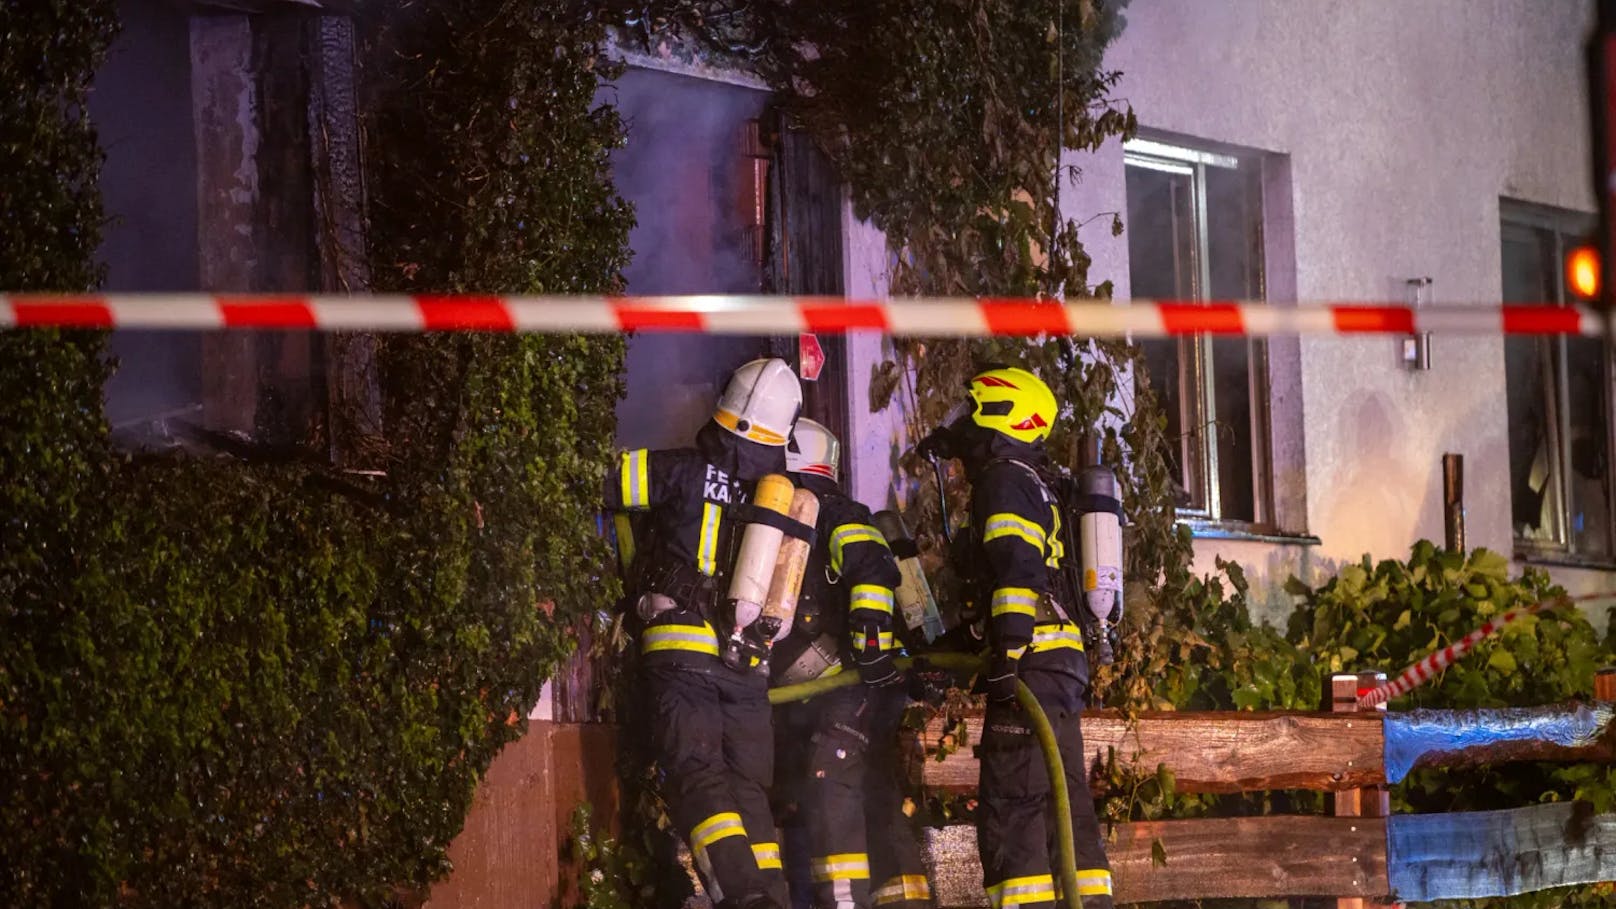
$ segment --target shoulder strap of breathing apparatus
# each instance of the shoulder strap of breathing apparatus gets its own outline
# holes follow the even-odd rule
[[[1064,553],[1061,564],[1050,571],[1050,595],[1046,599],[1059,620],[1068,623],[1074,622],[1073,614],[1081,614],[1078,605],[1081,601],[1081,580],[1079,575],[1080,549],[1077,534],[1079,513],[1073,510],[1076,489],[1071,477],[1063,471],[1051,471],[1051,476],[1028,462],[1013,457],[1001,457],[988,462],[988,468],[1001,462],[1015,465],[1035,480],[1046,503],[1053,505],[1059,515],[1059,526],[1056,530]]]

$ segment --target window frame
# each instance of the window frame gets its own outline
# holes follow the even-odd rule
[[[1545,404],[1551,447],[1551,468],[1557,505],[1553,519],[1553,539],[1545,540],[1521,536],[1514,521],[1514,463],[1510,463],[1511,538],[1516,557],[1530,562],[1616,569],[1616,484],[1612,483],[1610,463],[1616,452],[1616,348],[1608,337],[1603,340],[1599,386],[1604,396],[1607,502],[1604,552],[1578,552],[1572,522],[1575,503],[1571,447],[1567,443],[1572,431],[1569,349],[1565,335],[1534,337],[1540,353],[1552,363],[1553,390]],[[1504,276],[1503,244],[1512,235],[1539,243],[1544,232],[1554,238],[1548,267],[1552,273],[1553,299],[1535,302],[1556,307],[1572,306],[1566,284],[1566,256],[1573,247],[1597,228],[1597,218],[1591,214],[1501,197],[1499,212],[1500,281]],[[1506,421],[1512,420],[1506,409]]]
[[[1251,431],[1245,442],[1251,452],[1253,521],[1224,517],[1219,451],[1214,343],[1235,340],[1201,334],[1176,338],[1180,397],[1182,436],[1178,439],[1183,476],[1192,505],[1176,508],[1177,515],[1194,529],[1209,528],[1261,534],[1277,532],[1271,459],[1272,425],[1268,348],[1262,338],[1242,338],[1247,346],[1247,394],[1251,415]],[[1182,302],[1200,305],[1215,302],[1208,293],[1211,283],[1210,238],[1206,169],[1244,170],[1250,175],[1244,182],[1249,196],[1251,254],[1257,263],[1254,299],[1266,302],[1268,273],[1262,157],[1260,153],[1213,150],[1207,146],[1140,137],[1123,143],[1124,168],[1147,169],[1188,176],[1192,195],[1190,293]]]

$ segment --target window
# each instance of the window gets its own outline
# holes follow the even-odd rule
[[[1131,290],[1135,298],[1186,301],[1263,299],[1264,293],[1261,158],[1255,155],[1204,150],[1141,139],[1124,144]],[[1179,511],[1187,517],[1219,522],[1269,526],[1273,522],[1267,456],[1269,450],[1267,349],[1260,339],[1204,337],[1142,341],[1150,385],[1166,411],[1168,436],[1178,442],[1169,455],[1179,489]]]
[[[1608,342],[1598,338],[1514,336],[1505,339],[1512,520],[1517,545],[1529,555],[1558,556],[1608,562],[1612,557],[1612,517],[1609,461],[1611,368]],[[1569,304],[1563,266],[1568,252],[1594,227],[1591,216],[1506,201],[1501,205],[1501,249],[1503,300],[1510,303],[1560,306]]]

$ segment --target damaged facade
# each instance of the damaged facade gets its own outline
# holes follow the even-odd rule
[[[1543,7],[1524,0],[1439,0],[1414,6],[1354,5],[1321,24],[1276,0],[1242,5],[1136,0],[1104,64],[1124,74],[1113,96],[1127,99],[1141,119],[1138,139],[1067,157],[1082,175],[1063,189],[1062,210],[1082,223],[1092,282],[1113,281],[1118,306],[1131,298],[1246,299],[1283,307],[1311,301],[1567,304],[1560,258],[1593,224],[1582,47],[1592,19],[1582,4]],[[1463,455],[1465,541],[1546,569],[1574,594],[1616,589],[1611,478],[1612,370],[1602,342],[1438,336],[1415,348],[1412,339],[1311,337],[1146,342],[1146,357],[1173,431],[1181,517],[1196,531],[1197,569],[1211,572],[1218,556],[1244,564],[1260,614],[1282,625],[1292,603],[1282,586],[1292,574],[1316,582],[1367,553],[1374,559],[1402,557],[1417,539],[1444,539],[1443,455]],[[812,397],[845,407],[849,481],[857,498],[875,507],[906,503],[912,485],[893,471],[906,440],[901,401],[873,414],[868,401],[871,373],[890,356],[884,339],[857,333],[841,341]],[[844,198],[837,216],[791,226],[840,256],[839,274],[814,287],[775,284],[778,291],[833,290],[861,298],[886,294],[889,252],[879,231],[855,218]],[[691,84],[738,93],[758,84],[682,49],[660,45],[646,53],[618,52],[632,64],[625,86]],[[744,359],[736,350],[679,409],[678,426],[695,426],[724,371]],[[661,269],[646,264],[638,233],[631,291],[670,292]],[[637,410],[621,411],[625,445],[676,440],[642,438]],[[650,132],[631,115],[627,162],[642,154]],[[667,352],[714,341],[658,339]],[[1106,228],[1110,213],[1120,213],[1126,230],[1116,238]],[[631,402],[645,381],[631,360]]]
[[[1300,301],[1565,302],[1558,257],[1592,225],[1581,45],[1589,23],[1582,5],[1538,6],[1524,0],[1437,0],[1414,7],[1353,6],[1327,24],[1292,17],[1280,1],[1232,5],[1139,0],[1107,59],[1143,126],[1138,140],[1071,157],[1082,177],[1064,189],[1063,209],[1080,221],[1120,212],[1126,231],[1084,230],[1092,281],[1112,280],[1119,306],[1131,297],[1248,298],[1283,307]],[[1359,556],[1398,557],[1417,539],[1443,537],[1442,455],[1464,456],[1466,541],[1545,566],[1574,593],[1616,588],[1611,476],[1611,373],[1608,354],[1593,341],[1434,337],[1425,370],[1408,367],[1401,339],[1312,337],[1148,342],[1152,376],[1182,443],[1176,454],[1182,516],[1195,528],[1201,569],[1221,555],[1244,563],[1264,615],[1282,621],[1290,602],[1281,585],[1293,573],[1312,580]],[[111,221],[103,250],[111,290],[345,291],[365,288],[351,21],[339,9],[301,2],[238,4],[122,0],[124,28],[91,101],[109,155],[103,187]],[[885,292],[889,253],[879,232],[856,219],[827,164],[805,137],[781,128],[761,81],[661,44],[645,50],[612,49],[629,69],[598,96],[622,111],[630,142],[613,157],[616,184],[638,213],[626,289],[633,294],[780,292],[878,297]],[[115,334],[121,369],[108,387],[108,413],[121,437],[139,447],[195,443],[195,428],[317,448],[341,459],[342,440],[375,431],[364,343],[302,333]],[[630,341],[628,394],[617,409],[623,446],[687,443],[731,368],[757,355],[797,356],[799,339],[641,336]],[[823,338],[828,363],[818,382],[806,383],[806,411],[846,439],[853,492],[872,506],[903,504],[911,492],[892,467],[906,444],[899,405],[870,413],[870,372],[888,357],[880,337]]]
[[[101,186],[109,220],[101,253],[108,267],[108,291],[349,292],[367,288],[352,21],[333,5],[302,2],[221,3],[121,0],[117,10],[123,27],[96,82],[90,105],[108,156]],[[307,332],[225,332],[115,332],[110,349],[121,365],[107,387],[107,412],[116,437],[134,448],[207,447],[250,439],[279,449],[308,447],[342,460],[333,413],[362,424],[375,405],[366,383],[364,341]]]

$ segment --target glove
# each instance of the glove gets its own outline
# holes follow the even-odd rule
[[[946,671],[931,669],[912,669],[909,674],[909,695],[912,700],[935,707],[940,707],[946,699],[950,678]]]
[[[874,687],[882,687],[899,683],[903,680],[896,666],[893,652],[880,649],[879,628],[875,626],[870,626],[862,633],[865,643],[863,648],[855,653],[855,663],[861,679],[867,685]]]
[[[940,426],[927,435],[916,445],[915,452],[921,457],[928,460],[935,458],[945,460],[954,458],[951,429],[947,426]]]
[[[990,665],[985,680],[985,687],[989,703],[1015,705],[1017,693],[1019,661],[1001,656],[994,659]]]

